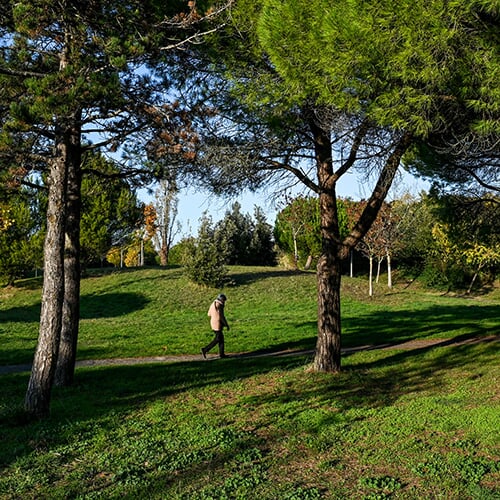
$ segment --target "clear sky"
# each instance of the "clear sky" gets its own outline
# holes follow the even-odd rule
[[[243,193],[237,197],[225,199],[216,197],[212,193],[189,190],[182,190],[179,196],[178,218],[182,226],[181,233],[177,236],[176,240],[186,236],[197,234],[200,219],[204,212],[208,213],[214,222],[222,219],[233,203],[238,201],[242,207],[242,212],[253,216],[255,206],[260,207],[266,215],[268,224],[274,225],[276,214],[284,207],[277,207],[272,198],[273,192]],[[355,200],[366,198],[370,195],[372,184],[364,179],[357,178],[355,174],[346,174],[339,182],[337,186],[337,196],[342,197],[349,197]],[[389,199],[399,198],[405,191],[417,195],[423,190],[429,190],[429,183],[403,172],[395,181],[389,195]],[[144,202],[150,202],[154,200],[154,196],[148,195],[144,189],[138,195]],[[304,190],[303,195],[312,195],[310,191]]]

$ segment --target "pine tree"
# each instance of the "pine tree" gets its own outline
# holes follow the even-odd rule
[[[168,50],[184,43],[195,32],[189,28],[199,22],[201,17],[194,2],[145,2],[137,0],[86,1],[64,0],[58,3],[45,0],[8,1],[0,10],[0,119],[2,126],[0,137],[0,165],[11,172],[12,177],[23,178],[31,169],[43,172],[48,189],[47,228],[44,257],[45,267],[39,338],[25,401],[26,411],[38,415],[45,415],[49,412],[50,397],[59,350],[62,326],[66,329],[62,339],[69,344],[67,360],[63,362],[68,380],[74,367],[75,349],[78,328],[79,272],[79,230],[82,171],[82,158],[87,150],[107,147],[110,152],[115,152],[135,133],[134,143],[140,142],[140,134],[155,109],[157,98],[165,95],[165,82],[151,77],[144,71],[148,63],[158,63],[159,57],[168,65]],[[143,180],[151,179],[152,170],[139,171],[129,155],[121,165],[131,175],[144,174]]]
[[[341,369],[341,325],[340,304],[341,264],[368,231],[375,220],[401,164],[418,166],[424,151],[436,161],[434,172],[445,173],[459,166],[468,179],[495,173],[498,154],[497,138],[499,129],[498,102],[498,7],[494,1],[442,1],[416,2],[297,0],[279,2],[240,0],[232,12],[227,32],[213,45],[213,67],[220,68],[219,78],[209,79],[212,89],[220,81],[224,82],[212,93],[215,112],[200,135],[205,144],[198,146],[197,164],[217,190],[235,190],[237,186],[261,186],[277,180],[290,182],[292,176],[316,193],[319,199],[322,248],[318,264],[318,337],[314,366],[317,371],[336,372]],[[342,235],[336,193],[338,180],[355,169],[374,174],[375,182],[364,210],[349,235]],[[447,156],[455,160],[446,163]]]

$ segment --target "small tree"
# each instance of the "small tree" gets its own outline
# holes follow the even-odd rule
[[[250,264],[270,266],[276,265],[276,253],[274,249],[273,231],[271,225],[267,223],[266,217],[263,212],[259,207],[255,207],[254,214],[254,219],[251,242],[250,245]]]
[[[215,225],[214,235],[218,248],[224,253],[226,265],[245,265],[249,263],[251,259],[252,223],[251,217],[241,211],[241,204],[236,202],[231,206],[231,211],[227,211],[224,218]]]
[[[358,246],[363,254],[369,258],[370,265],[369,278],[369,295],[373,296],[373,287],[372,283],[373,277],[373,268],[374,260],[377,260],[377,271],[375,281],[379,283],[382,261],[387,260],[388,287],[392,288],[392,248],[395,246],[397,238],[397,225],[396,216],[390,204],[384,203],[381,207],[378,215],[371,227]]]
[[[288,253],[293,255],[294,268],[298,268],[301,255],[308,258],[319,255],[321,251],[320,229],[319,216],[319,206],[317,198],[299,196],[291,201],[285,208],[278,213],[276,220],[274,233],[277,242],[281,249]]]
[[[185,270],[189,279],[195,283],[214,288],[222,286],[226,277],[227,273],[225,266],[225,257],[221,249],[217,244],[211,218],[205,213],[200,220],[200,225],[197,238],[193,241],[189,249],[185,265]]]
[[[215,225],[214,234],[217,246],[224,256],[226,265],[275,265],[276,259],[272,234],[272,228],[267,222],[264,213],[259,207],[255,207],[254,219],[248,214],[242,213],[240,203],[236,202],[232,205],[231,211],[227,211],[223,219]]]
[[[474,284],[481,271],[488,266],[500,266],[500,243],[496,243],[495,245],[489,247],[475,243],[464,252],[465,263],[473,269],[473,276],[467,291],[467,293],[471,293]]]
[[[154,243],[158,250],[161,266],[166,266],[169,262],[169,254],[175,237],[180,231],[181,226],[177,220],[178,208],[178,189],[176,183],[163,178],[160,182],[155,195],[155,203],[153,207],[156,215],[154,222],[154,231],[152,235]]]
[[[120,267],[122,262],[121,255],[121,249],[117,247],[113,247],[107,252],[106,257],[107,262],[115,267]]]

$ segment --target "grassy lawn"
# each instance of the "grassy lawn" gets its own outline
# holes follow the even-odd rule
[[[38,422],[25,422],[20,410],[29,373],[0,375],[0,499],[104,498],[203,499],[380,499],[387,498],[500,499],[500,372],[498,340],[478,343],[412,350],[392,349],[359,350],[343,357],[343,373],[335,376],[309,372],[309,356],[279,356],[125,366],[78,368],[74,387],[54,390],[51,418]],[[87,277],[82,283],[82,314],[79,359],[199,353],[199,347],[211,338],[206,311],[216,292],[189,285],[179,269],[151,269]],[[343,341],[346,348],[433,338],[446,339],[497,335],[500,330],[500,297],[498,290],[473,298],[447,296],[400,284],[390,293],[380,284],[373,299],[366,297],[366,281],[346,278],[343,283]],[[313,273],[295,273],[266,268],[232,268],[226,311],[231,328],[226,341],[228,353],[286,349],[313,349],[315,341],[315,278]],[[37,335],[40,289],[32,281],[0,292],[0,365],[31,362]]]

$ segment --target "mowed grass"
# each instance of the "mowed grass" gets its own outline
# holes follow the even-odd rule
[[[335,376],[310,372],[311,355],[248,357],[232,357],[222,360],[78,368],[74,387],[53,390],[51,418],[37,422],[26,422],[20,410],[29,374],[25,372],[0,376],[0,499],[76,498],[240,499],[391,498],[498,499],[500,495],[500,459],[499,342],[490,338],[500,331],[498,290],[475,298],[445,296],[400,284],[390,293],[380,284],[374,299],[367,299],[365,280],[344,278],[343,289],[344,346],[349,347],[395,344],[410,340],[488,337],[484,342],[415,349],[359,349],[343,356],[343,372]],[[217,292],[189,285],[179,269],[151,269],[89,277],[82,281],[82,317],[79,359],[199,353],[199,346],[211,338],[206,311]],[[255,268],[231,268],[232,283],[223,290],[228,296],[227,315],[233,329],[226,335],[228,352],[259,352],[263,350],[312,349],[316,338],[315,274]],[[31,282],[2,292],[0,311],[1,365],[30,362],[36,340],[40,290]]]
[[[208,307],[219,291],[200,287],[188,282],[180,268],[99,273],[83,278],[81,289],[81,316],[78,355],[79,359],[109,358],[199,354],[200,348],[212,338],[207,315]],[[471,298],[445,296],[402,283],[389,292],[385,285],[379,284],[374,298],[368,299],[366,279],[344,278],[342,304],[343,326],[343,343],[345,347],[402,342],[406,340],[496,334],[500,329],[500,292],[496,290],[488,295]],[[227,352],[249,352],[266,349],[313,349],[315,345],[317,311],[315,274],[281,270],[277,268],[256,268],[232,267],[230,274],[230,282],[223,290],[227,296],[226,313],[232,330],[226,334]],[[37,343],[40,308],[41,280],[28,280],[13,288],[0,290],[0,365],[30,363]]]

